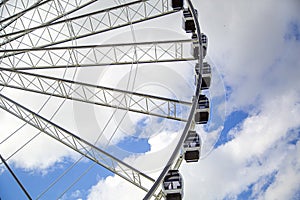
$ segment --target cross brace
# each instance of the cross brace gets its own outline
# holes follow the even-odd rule
[[[152,178],[141,172],[129,165],[118,159],[101,149],[90,143],[86,141],[74,134],[66,130],[52,122],[33,112],[29,109],[19,104],[5,96],[0,93],[0,108],[8,112],[41,131],[65,145],[107,169],[113,173],[121,177],[145,191],[148,191],[147,186],[151,185],[154,181]]]
[[[14,31],[10,30],[5,31],[5,33],[0,35],[1,40],[0,41],[0,46],[4,49],[9,49],[10,47],[27,48],[43,47],[50,46],[78,39],[96,34],[118,28],[136,23],[163,16],[175,12],[169,4],[168,0],[138,0],[110,8],[76,16],[63,20],[46,22],[41,25],[29,28],[23,27],[16,31],[16,26],[12,27]],[[28,20],[33,20],[30,16]]]
[[[22,49],[0,50],[0,58],[2,67],[25,70],[26,69],[61,68],[95,66],[116,65],[126,64],[149,63],[179,61],[185,61],[196,60],[190,53],[191,46],[194,40],[189,39],[187,40],[155,41],[151,42],[130,43],[122,44],[93,45],[85,46],[76,46],[44,48],[28,49]]]
[[[110,88],[68,80],[45,76],[0,68],[0,85],[3,86],[10,87],[43,94],[94,104],[104,106],[126,110],[139,113],[161,117],[181,121],[186,121],[185,116],[181,116],[184,110],[188,110],[191,104],[190,102],[181,101],[167,98],[144,94],[121,90],[119,89]]]

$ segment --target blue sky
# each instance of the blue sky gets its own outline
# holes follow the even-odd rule
[[[199,11],[202,30],[209,37],[208,61],[214,67],[213,82],[210,94],[213,108],[209,124],[197,128],[203,140],[202,158],[199,163],[188,164],[184,163],[180,169],[185,181],[185,199],[222,199],[226,200],[241,199],[288,199],[295,200],[300,198],[300,141],[300,62],[299,58],[300,46],[300,16],[299,12],[300,2],[296,0],[289,0],[282,2],[275,2],[271,0],[242,2],[237,0],[224,1],[220,0],[210,1],[203,0],[193,2]],[[182,124],[153,118],[143,118],[139,116],[131,115],[125,119],[131,122],[121,126],[122,130],[135,136],[131,137],[119,131],[115,140],[117,147],[124,151],[121,158],[131,153],[139,153],[125,159],[155,177],[160,169],[165,158],[159,158],[171,147],[177,136]],[[80,157],[47,137],[39,136],[37,140],[10,160],[9,164],[34,199]],[[132,199],[132,193],[139,199],[143,197],[144,193],[103,168],[85,159],[78,164],[40,199],[55,199],[86,170],[91,167],[87,174],[70,189],[61,199]],[[81,107],[66,103],[60,114],[68,113],[67,117],[57,117],[56,121],[64,121],[69,129],[80,132],[97,131],[104,129],[100,124],[95,127],[79,127],[83,124],[108,118],[110,111],[97,108],[88,108],[84,112],[93,112],[93,116],[84,120],[78,116]],[[188,98],[188,89],[182,89],[191,87],[193,79],[190,71],[174,66],[178,70],[175,74],[170,68],[155,79],[166,87],[157,92],[166,93],[165,88],[171,88],[172,95]],[[2,200],[19,199],[27,199],[5,168],[0,165],[0,196]],[[19,139],[0,145],[0,151],[5,158],[30,135],[38,132],[27,127],[18,134]],[[1,126],[0,133],[10,132],[23,123],[0,111]],[[110,76],[109,71],[102,71],[91,74],[91,80],[100,74],[105,82]],[[178,77],[191,77],[184,87],[171,78]],[[159,29],[162,25],[154,21],[148,28]],[[4,89],[7,94],[18,98],[19,93]],[[177,22],[171,17],[160,23]],[[143,128],[150,139],[142,137],[140,138]],[[169,79],[162,80],[167,73],[175,75]],[[81,136],[89,139],[95,139],[94,134]],[[57,100],[53,99],[48,110],[52,109]],[[140,79],[137,87],[145,87]],[[23,103],[27,104],[32,102],[25,99]],[[113,130],[113,124],[106,129]],[[69,114],[68,109],[74,109]],[[17,123],[10,123],[13,119]],[[160,130],[152,133],[154,129]],[[140,75],[144,72],[141,68]],[[137,24],[136,29],[141,28]],[[139,38],[138,31],[136,37]]]

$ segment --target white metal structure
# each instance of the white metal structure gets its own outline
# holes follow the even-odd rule
[[[201,82],[211,77],[206,68],[203,68],[203,59],[206,53],[202,49],[208,47],[202,44],[203,39],[197,17],[198,15],[190,0],[127,0],[103,4],[98,0],[4,0],[0,4],[0,108],[23,121],[26,125],[30,125],[45,134],[104,168],[128,181],[128,184],[132,184],[145,191],[145,199],[160,199],[164,197],[164,193],[158,189],[170,170],[177,170],[181,164],[182,156],[179,151],[187,137],[191,126],[199,122],[197,116],[199,112],[201,101],[201,89],[208,89],[203,87]],[[139,170],[97,145],[97,141],[89,141],[72,132],[62,125],[43,115],[38,110],[28,106],[11,97],[9,91],[19,91],[43,95],[53,98],[100,106],[180,121],[185,123],[185,127],[174,151],[158,178],[154,179],[145,173]],[[74,71],[87,68],[150,64],[172,62],[186,62],[188,61],[196,62],[200,73],[196,74],[196,85],[192,100],[186,101],[159,96],[149,93],[141,93],[130,90],[104,86],[89,82],[89,80],[78,81],[66,76],[67,70]],[[192,32],[198,37],[173,40],[137,41],[131,42],[126,41],[114,43],[103,44],[99,40],[99,35],[115,31],[125,27],[130,27],[144,23],[149,23],[153,20],[160,19],[177,12],[181,12],[185,5],[185,10],[183,14],[185,20],[184,25],[185,32]],[[180,110],[183,106],[189,109],[189,115],[185,117],[180,116]],[[4,160],[8,160],[11,156],[3,154]],[[168,197],[167,188],[163,188]],[[177,19],[180,24],[181,19]]]

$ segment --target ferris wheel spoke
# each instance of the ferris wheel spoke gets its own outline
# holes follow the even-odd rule
[[[195,60],[194,55],[191,55],[190,49],[194,40],[175,40],[171,41],[159,41],[135,43],[98,45],[82,46],[54,47],[49,48],[22,49],[0,50],[0,60],[2,60],[2,66],[5,67],[17,70],[39,69],[52,68],[63,68],[78,67],[97,66],[116,65],[127,64],[148,63]]]
[[[168,0],[140,0],[97,11],[50,23],[46,23],[36,27],[28,28],[13,32],[8,32],[0,36],[0,37],[5,38],[1,45],[3,45],[12,42],[20,48],[29,47],[46,47],[78,39],[122,27],[159,17],[176,12],[171,6],[169,6]],[[28,41],[36,41],[33,43],[28,45]],[[22,38],[26,38],[23,41]]]
[[[0,26],[0,31],[2,31],[7,27],[17,20],[27,12],[31,10],[48,2],[53,0],[49,0],[43,1],[44,0],[39,0],[28,8],[25,9],[20,11],[20,12],[14,14],[10,14],[10,15],[6,17],[4,16],[3,15],[1,20],[0,18],[0,22],[1,28]]]
[[[46,76],[0,68],[0,85],[3,86],[44,94],[92,104],[110,107],[148,115],[156,116],[181,121],[186,121],[186,118],[180,114],[182,108],[189,109],[192,103],[173,99],[127,91],[118,89],[103,87],[95,85]]]
[[[89,159],[107,169],[113,173],[123,178],[134,185],[145,191],[148,191],[147,186],[155,181],[150,177],[136,169],[111,155],[103,150],[88,142],[68,131],[64,129],[52,122],[33,112],[29,109],[19,104],[5,96],[0,93],[0,108],[6,111],[22,120],[53,138],[84,156]]]
[[[8,15],[13,15],[17,13],[21,12],[31,6],[33,2],[32,0],[14,0],[16,1],[10,0],[2,0],[4,1],[0,2],[0,12],[1,10],[0,21]]]
[[[64,1],[54,0],[39,0],[32,5],[26,9],[24,9],[17,13],[4,17],[0,21],[1,26],[0,31],[4,30],[0,37],[7,37],[10,35],[14,35],[20,33],[24,33],[29,29],[35,27],[44,25],[49,24],[61,18],[69,15],[69,14],[81,9],[92,3],[96,2],[98,0],[80,0],[79,2],[71,0]],[[13,41],[12,39],[7,41]]]
[[[0,35],[0,41],[2,46],[6,44],[14,42],[20,45],[24,45],[30,41],[37,38],[40,33],[30,33],[40,27],[46,27],[52,23],[77,11],[90,5],[99,0],[82,0],[74,2],[74,0],[58,1],[60,0],[47,0],[40,2],[40,1],[33,5],[29,8],[22,11],[14,15],[9,16],[0,21],[2,33]],[[44,36],[50,31],[48,30],[42,30]],[[12,19],[6,24],[3,22],[10,20],[8,19]],[[32,43],[31,45],[25,45],[28,47],[32,47]],[[31,36],[26,37],[29,33]],[[51,36],[50,34],[46,36]],[[41,38],[37,40],[41,40],[42,36]]]

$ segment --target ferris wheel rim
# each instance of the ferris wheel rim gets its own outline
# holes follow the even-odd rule
[[[154,183],[151,188],[144,197],[143,200],[147,200],[151,198],[154,194],[168,172],[171,168],[174,163],[176,158],[177,158],[182,145],[184,141],[188,134],[188,132],[192,123],[194,115],[198,101],[198,99],[201,93],[201,89],[200,88],[202,80],[202,74],[200,73],[198,77],[196,91],[192,101],[192,105],[189,116],[182,134],[174,151],[166,165],[159,176]],[[197,33],[199,40],[198,38],[198,43],[200,48],[198,62],[200,66],[200,72],[202,71],[203,61],[202,42],[200,38],[201,38],[201,32],[200,25],[195,8],[194,7],[191,0],[186,0],[188,4],[188,6],[191,11],[193,19],[195,23]]]

